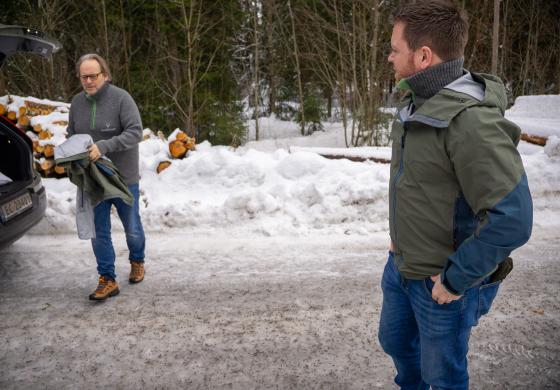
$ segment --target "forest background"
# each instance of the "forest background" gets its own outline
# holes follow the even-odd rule
[[[378,108],[392,106],[395,102],[393,70],[387,61],[391,32],[390,15],[401,0],[156,0],[3,0],[0,14],[0,23],[36,28],[61,42],[64,48],[47,61],[31,56],[15,56],[0,70],[0,96],[14,94],[69,102],[81,89],[75,70],[75,62],[82,54],[94,52],[106,58],[111,68],[113,83],[129,91],[139,105],[144,126],[168,134],[178,126],[200,141],[207,140],[214,144],[239,145],[245,141],[247,120],[274,115],[278,118],[298,122],[303,135],[322,129],[322,122],[327,120],[343,122],[347,145],[382,145],[388,141],[381,131],[390,117]],[[497,74],[505,82],[511,104],[517,95],[560,94],[560,8],[556,0],[462,0],[470,21],[469,40],[465,54],[465,67],[473,71]],[[255,137],[259,139],[259,123],[256,119]]]

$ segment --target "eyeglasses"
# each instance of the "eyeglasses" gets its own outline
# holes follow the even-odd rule
[[[92,80],[90,81],[95,81],[98,79],[99,75],[103,73],[104,72],[100,72],[96,74],[84,75],[80,75],[79,77],[82,82],[87,82],[88,79]]]

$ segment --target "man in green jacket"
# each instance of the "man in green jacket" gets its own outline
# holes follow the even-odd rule
[[[405,91],[391,130],[392,150],[389,201],[391,247],[382,280],[383,302],[379,330],[380,344],[393,360],[397,371],[395,382],[404,389],[468,389],[467,351],[471,328],[477,324],[480,317],[488,312],[502,280],[513,267],[509,254],[529,240],[532,224],[532,202],[522,161],[516,148],[520,135],[520,128],[503,118],[507,100],[503,83],[495,76],[471,73],[463,69],[463,53],[467,42],[468,22],[465,12],[454,1],[426,0],[406,4],[394,13],[390,60],[393,65],[399,88]]]
[[[76,65],[76,72],[83,88],[82,92],[76,95],[71,102],[67,132],[69,137],[75,134],[89,134],[95,143],[89,147],[89,157],[92,162],[98,161],[102,155],[110,159],[117,168],[134,199],[132,206],[126,203],[120,198],[107,199],[100,202],[94,209],[95,238],[91,239],[93,250],[96,257],[99,282],[95,291],[88,297],[92,300],[103,300],[119,293],[115,270],[115,254],[111,237],[111,209],[114,204],[125,231],[131,267],[129,278],[130,283],[140,283],[144,277],[145,237],[139,211],[139,143],[142,139],[143,130],[139,111],[133,99],[126,91],[111,84],[111,75],[107,62],[97,54],[86,54],[79,59]]]

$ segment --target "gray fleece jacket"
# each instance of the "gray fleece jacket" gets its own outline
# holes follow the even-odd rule
[[[127,185],[139,183],[139,149],[138,144],[142,139],[143,129],[139,111],[134,101],[128,92],[107,82],[94,95],[88,95],[84,92],[79,93],[72,99],[67,130],[68,137],[77,134],[89,134],[101,153],[110,159],[118,169]]]

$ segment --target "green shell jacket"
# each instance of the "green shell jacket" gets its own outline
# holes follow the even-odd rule
[[[498,78],[490,75],[467,73],[444,88],[425,102],[415,111],[414,97],[411,91],[403,97],[392,127],[392,154],[389,195],[390,233],[395,253],[394,257],[402,276],[411,279],[422,279],[441,273],[443,284],[453,293],[460,294],[492,273],[500,263],[506,259],[512,251],[528,241],[532,226],[532,202],[522,161],[516,148],[520,135],[520,128],[503,117],[507,102],[504,86]]]
[[[77,186],[76,205],[76,219],[78,234],[81,239],[95,238],[94,215],[94,207],[103,200],[120,197],[126,204],[133,206],[134,198],[116,167],[109,159],[102,157],[94,163],[90,161],[88,149],[93,143],[91,136],[84,134],[78,134],[73,136],[55,148],[55,162],[66,169],[70,181]]]
[[[63,166],[67,171],[70,181],[85,192],[87,193],[93,205],[96,205],[104,200],[114,198],[120,198],[131,207],[134,203],[134,199],[130,191],[113,163],[107,159],[99,159],[96,163],[91,163],[88,152],[74,156],[65,160],[58,160],[57,165]]]

